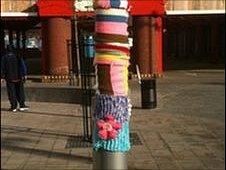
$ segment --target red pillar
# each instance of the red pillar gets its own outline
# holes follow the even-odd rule
[[[157,67],[156,73],[157,75],[162,76],[163,72],[163,26],[162,19],[161,17],[157,17],[156,20],[156,56],[157,54],[156,59],[156,69]]]
[[[150,74],[153,75],[158,76],[156,77],[162,76],[163,70],[163,66],[162,59],[163,61],[162,43],[163,43],[162,38],[163,40],[162,31],[162,18],[160,17],[151,17],[151,24],[150,28],[151,36],[151,40],[150,47],[151,51],[150,64],[151,70]]]
[[[50,75],[64,75],[69,73],[69,64],[68,55],[69,57],[67,46],[67,41],[71,39],[71,23],[69,19],[61,18],[58,17],[54,18],[50,18],[43,20],[42,25],[42,68],[43,74]]]
[[[155,73],[157,69],[157,64],[156,66],[157,60],[156,61],[157,57],[157,51],[156,36],[156,19],[154,17],[150,17],[150,31],[151,37],[149,47],[151,51],[150,58],[150,74],[153,74],[151,75],[155,74]]]
[[[145,16],[140,16],[138,17],[134,17],[133,23],[134,33],[134,54],[133,54],[136,60],[136,62],[139,66],[140,72],[142,74],[149,74],[158,76],[162,76],[163,70],[163,47],[162,42],[163,44],[162,25],[162,18],[160,17],[151,17]]]
[[[134,52],[133,57],[134,55],[137,64],[138,64],[140,71],[141,74],[150,74],[150,44],[151,40],[150,33],[150,20],[149,16],[134,16],[133,19],[133,38]]]

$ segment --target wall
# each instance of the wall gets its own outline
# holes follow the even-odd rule
[[[219,9],[224,10],[225,8],[225,0],[166,0],[166,9],[169,10],[221,10]]]
[[[32,10],[31,7],[35,4],[37,0],[1,0],[1,12],[27,12],[25,11],[29,12],[33,12],[31,11],[27,11],[28,9]]]

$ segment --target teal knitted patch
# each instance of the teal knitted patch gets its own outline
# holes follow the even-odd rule
[[[103,149],[108,151],[117,152],[125,152],[130,150],[131,146],[129,138],[129,122],[124,122],[122,126],[122,129],[120,130],[116,139],[106,140],[102,140],[98,135],[98,130],[95,123],[94,124],[93,142],[93,149],[97,151],[98,150]]]

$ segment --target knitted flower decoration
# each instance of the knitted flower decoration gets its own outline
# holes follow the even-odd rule
[[[121,123],[117,122],[113,116],[111,115],[107,115],[103,118],[105,119],[101,119],[97,120],[96,124],[99,130],[98,133],[98,135],[101,139],[106,140],[111,139],[115,139],[117,137],[118,131],[118,130],[122,128]]]

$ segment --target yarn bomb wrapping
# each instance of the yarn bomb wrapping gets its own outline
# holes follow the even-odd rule
[[[128,1],[126,0],[95,0],[94,3],[94,8],[102,8],[106,9],[113,8],[120,8],[127,9],[128,7]]]
[[[93,141],[93,149],[96,151],[103,149],[107,151],[116,152],[126,152],[130,150],[131,146],[129,134],[129,122],[126,122],[122,124],[122,129],[120,129],[118,134],[116,138],[115,139],[105,140],[101,139],[98,135],[98,127],[97,129],[95,122],[94,124]]]
[[[118,132],[121,128],[121,124],[115,120],[115,118],[111,115],[110,114],[106,116],[102,119],[100,119],[96,121],[96,125],[99,131],[98,130],[98,135],[101,139],[105,140],[114,139],[117,137],[118,133]]]
[[[96,101],[94,115],[93,113],[94,119],[101,119],[107,115],[111,114],[111,115],[115,117],[115,118],[118,122],[123,123],[127,121],[129,121],[131,114],[131,110],[132,106],[129,99],[127,97],[121,96],[113,96],[102,94],[98,94],[96,97]]]

